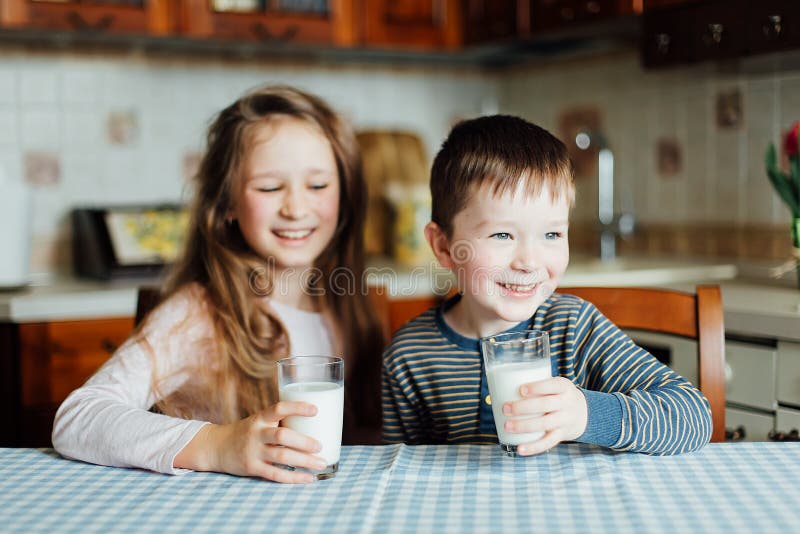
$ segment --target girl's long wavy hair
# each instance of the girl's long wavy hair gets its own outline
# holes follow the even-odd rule
[[[185,417],[210,414],[224,424],[251,415],[277,400],[274,361],[289,354],[288,336],[282,323],[262,303],[262,296],[270,291],[269,269],[270,258],[261,258],[249,247],[236,224],[227,220],[233,206],[234,189],[240,182],[255,130],[275,119],[296,118],[315,126],[329,141],[335,157],[341,187],[338,222],[333,238],[314,263],[319,275],[312,282],[318,309],[333,320],[332,324],[352,367],[346,386],[345,418],[362,426],[380,426],[380,365],[384,336],[368,295],[362,286],[364,268],[363,233],[367,194],[362,174],[360,152],[352,129],[319,98],[287,86],[268,86],[250,92],[223,110],[214,119],[207,134],[207,148],[195,177],[195,188],[189,227],[182,256],[173,266],[162,293],[162,301],[188,285],[195,284],[204,287],[214,326],[213,339],[219,360],[192,370],[191,384],[159,401],[156,408],[164,413]],[[343,271],[358,284],[345,295],[331,287],[331,281]]]

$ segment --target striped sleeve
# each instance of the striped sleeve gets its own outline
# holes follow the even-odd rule
[[[620,329],[604,316],[591,303],[583,302],[576,321],[573,340],[578,380],[587,389],[605,394],[587,396],[589,411],[588,434],[593,420],[602,419],[602,414],[592,413],[593,406],[606,405],[612,394],[618,399],[622,409],[621,426],[618,440],[609,446],[613,449],[667,455],[692,451],[703,447],[710,439],[712,427],[710,408],[707,400],[699,390],[635,343]]]

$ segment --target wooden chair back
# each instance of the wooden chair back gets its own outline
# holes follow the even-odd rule
[[[633,287],[559,287],[558,292],[576,295],[594,304],[604,315],[621,328],[673,335],[696,340],[698,348],[698,386],[710,403],[713,423],[712,442],[722,442],[725,438],[725,380],[724,375],[725,361],[723,308],[719,285],[701,285],[696,287],[696,293],[690,293],[670,290]]]

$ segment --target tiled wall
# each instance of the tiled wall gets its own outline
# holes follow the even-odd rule
[[[776,247],[769,243],[755,252],[750,241],[760,238],[784,241],[772,255],[782,256],[788,250],[789,212],[771,188],[764,170],[764,153],[769,141],[778,141],[794,120],[800,120],[800,62],[795,54],[774,55],[724,64],[709,63],[661,71],[645,71],[640,67],[638,55],[632,52],[603,58],[573,61],[541,67],[518,68],[506,76],[502,87],[501,106],[510,112],[520,114],[559,134],[561,114],[576,108],[595,108],[602,118],[602,129],[615,155],[616,206],[635,214],[639,223],[653,235],[662,237],[667,226],[684,228],[677,241],[685,241],[702,229],[703,246],[676,245],[675,252],[689,248],[698,252],[710,251],[712,255],[757,256]],[[596,175],[580,176],[575,220],[585,223],[596,220]],[[665,138],[679,148],[679,167],[671,172],[659,172],[657,143]],[[718,125],[718,96],[738,94],[740,115],[733,125]],[[738,246],[717,243],[717,237],[730,243],[732,234],[750,235]],[[638,249],[648,250],[647,242]]]
[[[185,193],[185,166],[202,147],[205,129],[213,113],[234,100],[247,89],[265,83],[293,84],[319,95],[352,120],[358,128],[407,128],[419,133],[432,154],[455,118],[473,116],[493,105],[499,92],[496,79],[466,70],[334,64],[321,66],[225,60],[155,59],[133,54],[118,55],[61,53],[42,54],[21,50],[0,56],[0,162],[11,179],[35,181],[32,272],[66,271],[70,263],[68,210],[75,205],[179,201]]]
[[[558,134],[561,114],[576,108],[595,108],[616,158],[617,205],[635,214],[643,231],[635,250],[703,253],[726,255],[781,257],[785,253],[782,225],[788,225],[788,212],[771,189],[763,170],[764,147],[800,116],[800,68],[791,56],[778,56],[730,65],[707,64],[655,72],[641,70],[636,52],[523,67],[492,74],[473,69],[340,64],[316,65],[204,59],[153,58],[134,53],[84,53],[5,50],[0,60],[0,162],[11,179],[35,181],[32,271],[49,272],[68,270],[69,209],[75,205],[179,201],[185,193],[185,171],[202,146],[204,130],[213,113],[249,88],[264,83],[291,83],[322,96],[361,128],[406,128],[419,132],[432,156],[454,119],[498,110],[523,115]],[[593,176],[580,176],[576,226],[589,227],[596,211],[596,185]],[[735,126],[717,126],[717,96],[738,92],[741,116]],[[659,171],[657,143],[665,138],[678,148],[678,166],[665,175]],[[729,227],[744,237],[722,243]],[[754,252],[752,242],[761,236],[769,243]],[[707,245],[697,246],[690,243],[699,231]],[[664,248],[674,238],[681,246]]]

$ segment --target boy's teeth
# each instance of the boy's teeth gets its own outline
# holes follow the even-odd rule
[[[279,237],[291,239],[301,239],[311,234],[311,230],[298,230],[294,231],[286,230],[276,231],[275,232]]]
[[[517,285],[506,283],[502,283],[503,287],[515,291],[522,292],[531,291],[535,286],[535,284],[523,285]]]

